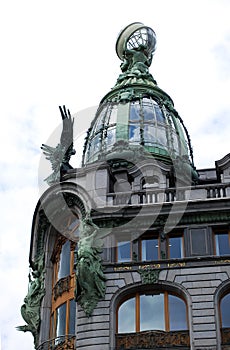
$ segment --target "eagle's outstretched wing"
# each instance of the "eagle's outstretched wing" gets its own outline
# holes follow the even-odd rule
[[[48,145],[42,144],[41,148],[47,160],[51,162],[53,173],[48,177],[44,180],[50,185],[60,180],[61,175],[68,169],[72,168],[69,162],[72,155],[75,154],[75,150],[73,148],[73,128],[74,120],[71,115],[69,110],[66,110],[65,106],[61,107],[59,106],[60,111],[63,123],[62,134],[61,133],[60,143],[56,147],[52,147]]]
[[[60,105],[59,107],[63,122],[63,126],[60,143],[64,147],[65,147],[67,151],[69,147],[73,146],[73,130],[74,120],[71,115],[69,110],[66,110],[65,106],[64,105],[62,109]]]

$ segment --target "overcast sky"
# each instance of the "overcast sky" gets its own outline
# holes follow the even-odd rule
[[[113,87],[120,72],[120,62],[115,52],[115,44],[119,31],[131,22],[140,21],[154,29],[157,36],[157,48],[150,71],[162,89],[170,95],[191,136],[195,164],[198,169],[215,167],[215,161],[230,152],[230,97],[230,0],[146,0],[141,2],[136,0],[117,1],[57,1],[8,0],[1,2],[0,9],[1,63],[0,67],[1,117],[1,215],[1,292],[2,350],[12,350],[20,346],[20,350],[31,350],[33,346],[32,334],[15,331],[15,327],[25,323],[20,314],[20,308],[27,291],[29,266],[28,261],[31,225],[34,208],[44,187],[38,185],[42,170],[39,164],[41,155],[40,145],[47,141],[58,126],[60,121],[58,106],[65,104],[73,114],[77,114],[75,123],[81,134],[87,126],[88,120],[94,118],[92,111],[106,93]],[[77,145],[78,157],[72,160],[72,165],[77,165],[81,153]]]

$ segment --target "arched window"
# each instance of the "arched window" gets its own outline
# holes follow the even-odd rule
[[[220,319],[221,331],[222,345],[229,344],[230,334],[230,291],[228,291],[228,292],[224,294],[220,301]]]
[[[118,306],[117,313],[117,326],[116,345],[118,350],[123,349],[129,349],[130,343],[135,344],[139,348],[138,346],[144,343],[147,349],[151,349],[156,346],[165,345],[170,349],[170,346],[184,346],[183,349],[189,349],[190,342],[189,337],[187,311],[187,306],[184,299],[175,294],[170,293],[167,291],[148,291],[134,294],[127,298]],[[163,338],[164,342],[161,344]]]
[[[125,301],[119,306],[118,313],[118,333],[138,332],[148,330],[162,330],[166,331],[183,330],[188,330],[186,305],[185,301],[181,298],[173,294],[169,294],[167,291],[159,293],[153,292],[147,292],[143,294],[138,293]]]
[[[79,225],[79,219],[75,217],[74,219],[66,221],[66,235],[57,234],[57,237],[51,259],[53,263],[52,299],[50,333],[50,339],[53,339],[53,346],[60,344],[74,344],[75,334],[76,304],[74,298],[75,282],[74,259],[74,255],[77,244],[77,233]],[[61,233],[65,234],[64,229]],[[63,226],[65,220],[63,220]],[[70,239],[72,236],[73,240]]]

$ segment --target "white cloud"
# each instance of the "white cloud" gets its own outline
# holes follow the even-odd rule
[[[19,346],[23,350],[32,349],[33,341],[31,335],[17,332],[14,327],[25,323],[20,316],[20,308],[27,289],[28,261],[30,234],[33,211],[39,197],[38,174],[41,144],[46,143],[53,131],[60,123],[58,105],[66,104],[72,114],[97,104],[115,83],[120,71],[119,67],[120,63],[115,52],[115,41],[120,30],[131,22],[140,21],[152,27],[156,32],[158,41],[156,53],[150,70],[161,88],[170,95],[191,136],[197,168],[214,167],[214,162],[229,152],[229,142],[230,126],[229,120],[230,106],[229,96],[230,86],[229,63],[229,18],[230,2],[225,0],[173,0],[147,0],[142,4],[138,0],[118,1],[109,4],[103,0],[78,2],[74,0],[66,2],[56,0],[33,2],[28,0],[16,1],[11,0],[1,4],[0,15],[1,50],[0,83],[1,101],[1,167],[2,239],[2,277],[6,282],[2,297],[4,301],[1,312],[3,327],[3,349],[10,350]],[[85,129],[79,117],[78,124],[80,130]]]

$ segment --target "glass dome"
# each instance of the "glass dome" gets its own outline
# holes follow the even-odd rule
[[[136,146],[142,151],[142,148],[157,159],[172,165],[175,159],[183,167],[194,167],[193,162],[193,154],[189,135],[185,127],[182,119],[174,108],[173,102],[170,96],[159,87],[153,77],[149,72],[149,69],[156,46],[156,34],[152,29],[139,22],[135,22],[127,26],[118,36],[116,44],[116,52],[121,61],[121,72],[114,87],[103,98],[100,104],[95,117],[88,131],[84,147],[83,156],[83,165],[95,162],[99,160],[113,159],[113,157],[119,157],[119,147],[128,152]]]
[[[148,151],[165,159],[178,156],[188,155],[188,149],[185,134],[180,122],[173,114],[168,111],[164,105],[160,105],[156,100],[149,96],[145,96],[125,103],[106,101],[99,107],[88,134],[85,145],[83,164],[94,162],[102,158],[103,154],[108,153],[112,148],[116,142],[122,140],[126,141],[131,145],[141,145]]]

